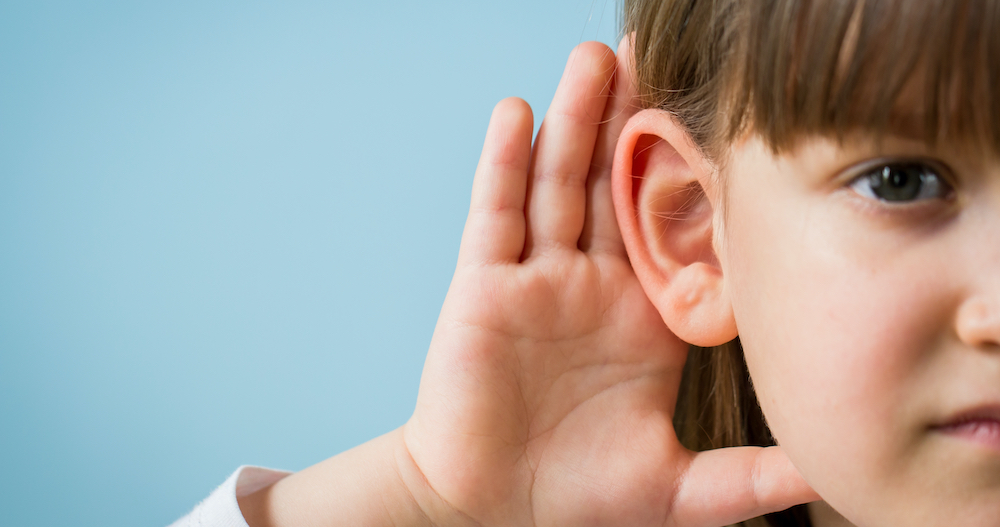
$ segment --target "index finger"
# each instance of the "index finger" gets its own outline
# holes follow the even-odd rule
[[[586,183],[601,119],[605,109],[614,65],[614,54],[606,45],[595,42],[586,42],[577,46],[572,53],[554,97],[538,133],[533,150],[525,211],[527,223],[527,236],[523,260],[552,248],[576,248],[585,220]]]
[[[618,138],[627,122],[640,108],[636,92],[632,62],[632,36],[625,36],[619,45],[616,58],[616,66],[612,82],[610,98],[598,134],[587,184],[587,206],[584,226],[579,242],[579,248],[584,251],[594,250],[625,257],[625,249],[615,216],[611,190],[612,163]]]

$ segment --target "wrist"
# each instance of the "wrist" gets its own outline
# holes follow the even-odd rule
[[[400,488],[404,490],[415,510],[419,510],[426,525],[437,527],[456,527],[479,526],[480,524],[454,507],[438,494],[426,478],[413,455],[407,440],[407,424],[393,432],[394,447],[393,456],[395,471],[399,481]]]
[[[455,524],[446,520],[441,513],[444,512],[440,506],[442,502],[429,484],[413,458],[405,440],[405,426],[385,435],[387,452],[383,459],[388,461],[387,483],[392,489],[391,494],[394,498],[398,512],[394,518],[404,520],[391,525],[416,525],[432,527],[441,527]]]
[[[239,500],[240,507],[250,527],[322,526],[409,526],[420,527],[437,525],[424,510],[422,503],[433,504],[428,487],[419,485],[422,478],[409,456],[402,438],[402,429],[398,429],[285,478],[271,486]]]

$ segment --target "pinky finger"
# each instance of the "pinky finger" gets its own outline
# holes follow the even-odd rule
[[[517,262],[522,252],[525,239],[525,221],[524,210],[528,168],[530,160],[533,119],[531,110],[526,102],[518,98],[509,98],[498,103],[493,112],[473,184],[471,206],[463,234],[458,264],[476,263]]]

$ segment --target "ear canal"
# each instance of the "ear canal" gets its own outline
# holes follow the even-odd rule
[[[718,265],[712,245],[712,231],[713,209],[699,180],[681,155],[664,140],[645,135],[637,146],[645,145],[641,150],[637,149],[632,174],[642,182],[634,187],[634,196],[642,232],[652,256],[660,268],[674,270],[698,262]]]

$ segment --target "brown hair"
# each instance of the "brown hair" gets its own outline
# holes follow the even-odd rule
[[[914,136],[930,145],[961,143],[995,155],[1000,154],[1000,58],[1000,2],[988,0],[623,0],[622,31],[634,37],[633,60],[642,106],[660,108],[673,113],[708,159],[722,167],[728,145],[749,132],[758,135],[777,153],[793,149],[797,138],[814,134],[840,139],[859,130],[876,140],[891,132]],[[717,348],[691,348],[684,371],[674,422],[680,442],[692,450],[749,445],[767,446],[775,444],[756,400],[738,339]],[[809,520],[803,505],[784,512],[743,522],[745,526],[809,526]]]
[[[876,137],[889,131],[915,135],[932,145],[946,139],[966,142],[994,153],[1000,153],[1000,104],[995,87],[1000,84],[1000,2],[989,0],[623,0],[623,30],[635,36],[634,59],[640,96],[645,107],[660,107],[675,114],[710,159],[718,160],[726,145],[749,130],[762,137],[777,152],[793,147],[796,138],[808,134],[842,137],[849,132],[862,129]]]

